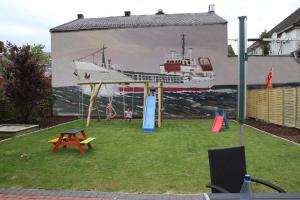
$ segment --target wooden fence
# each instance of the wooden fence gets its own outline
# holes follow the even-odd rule
[[[300,129],[300,87],[296,87],[292,88],[278,88],[270,89],[248,90],[247,93],[247,117],[253,118],[280,125],[291,127],[295,127]]]

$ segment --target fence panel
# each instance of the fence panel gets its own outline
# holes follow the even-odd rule
[[[279,88],[267,89],[251,90],[247,91],[247,117],[250,117],[280,125],[291,127],[295,127],[300,129],[300,87],[294,88]]]
[[[297,90],[297,97],[296,106],[297,104],[296,109],[296,127],[300,129],[300,87],[298,87]]]
[[[257,91],[256,101],[257,105],[256,107],[257,119],[262,119],[260,120],[268,121],[268,90],[261,90]]]
[[[283,125],[283,89],[281,88],[278,88],[274,89],[269,89],[269,104],[268,102],[269,108],[269,122],[280,125]]]
[[[296,126],[296,102],[297,92],[296,88],[285,88],[284,91],[284,124],[285,126],[294,127]]]
[[[249,90],[251,91],[247,91],[247,116],[251,118],[256,118],[256,95],[257,91],[255,90]]]

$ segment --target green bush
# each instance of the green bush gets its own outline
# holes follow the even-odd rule
[[[0,122],[5,122],[12,121],[16,119],[16,110],[13,103],[12,103],[8,97],[4,95],[4,94],[1,90],[0,92]]]
[[[55,102],[55,96],[51,94],[51,95],[48,96],[41,101],[39,105],[36,109],[35,112],[35,116],[36,114],[35,118],[44,118],[48,116],[52,116],[53,114],[53,110],[52,110],[54,102]]]

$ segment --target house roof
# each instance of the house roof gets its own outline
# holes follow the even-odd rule
[[[277,32],[275,33],[280,33],[289,28],[291,28],[295,26],[300,26],[300,8],[297,9],[297,10],[290,15],[276,26],[268,32],[272,33]]]
[[[298,9],[282,21],[272,29],[267,33],[269,33],[273,34],[275,32],[280,34],[281,33],[288,29],[293,28],[296,26],[300,26],[300,8],[298,8]],[[247,48],[247,50],[248,52],[259,47],[261,44],[261,42],[254,42],[251,46]]]
[[[171,14],[149,15],[141,15],[119,16],[112,17],[94,18],[83,18],[77,19],[59,26],[50,29],[50,33],[57,32],[79,31],[84,30],[102,30],[109,29],[132,28],[154,27],[163,26],[179,26],[204,25],[221,24],[225,24],[228,22],[213,12],[209,12],[207,13],[197,13],[175,14]]]
[[[235,53],[231,45],[229,43],[228,48],[228,56],[235,56]]]

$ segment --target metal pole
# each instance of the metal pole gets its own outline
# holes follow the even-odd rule
[[[83,104],[84,104],[83,99],[84,101],[83,96],[83,91],[81,90],[84,90],[80,87],[81,101],[81,119],[85,118],[84,117],[84,111],[83,107],[84,109]]]
[[[79,95],[78,106],[79,106],[78,110],[79,114],[78,112],[78,117],[80,120],[81,116],[81,88],[79,85]]]
[[[238,96],[238,116],[239,128],[240,132],[239,143],[241,146],[244,145],[244,130],[243,126],[246,116],[246,80],[247,52],[247,47],[246,26],[246,21],[247,17],[245,16],[240,16],[239,19],[239,55],[238,53],[239,61],[239,75]]]
[[[239,141],[240,146],[243,146],[244,144],[244,128],[243,124],[239,124],[239,130],[240,134]]]
[[[185,34],[180,35],[182,36],[182,59],[186,58],[185,57]]]

